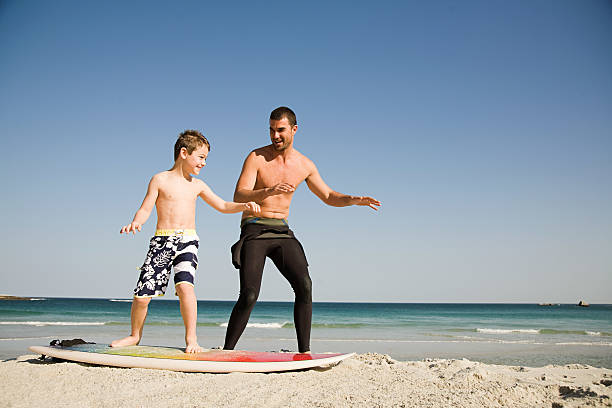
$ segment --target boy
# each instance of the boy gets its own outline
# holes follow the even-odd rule
[[[149,251],[142,267],[140,277],[134,292],[131,313],[131,335],[112,342],[110,347],[117,347],[139,344],[151,297],[164,295],[169,280],[170,268],[174,268],[175,291],[179,297],[180,309],[185,326],[186,353],[195,353],[203,350],[197,343],[196,329],[197,311],[197,301],[194,291],[194,276],[198,261],[197,257],[198,237],[195,232],[195,208],[198,195],[213,208],[223,213],[234,213],[245,211],[256,214],[260,212],[260,206],[253,202],[242,203],[226,202],[219,197],[202,181],[192,176],[197,175],[205,165],[210,146],[206,138],[197,130],[186,130],[179,135],[174,147],[174,166],[169,170],[154,175],[149,184],[147,192],[142,204],[131,223],[121,228],[120,233],[141,231],[142,225],[148,218],[154,206],[157,210],[157,223],[155,236],[151,239]]]

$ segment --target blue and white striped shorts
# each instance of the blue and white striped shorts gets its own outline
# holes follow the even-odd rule
[[[143,264],[140,269],[140,276],[134,292],[134,297],[155,297],[164,295],[168,284],[172,267],[174,270],[174,279],[175,285],[186,284],[194,285],[194,279],[198,261],[197,255],[199,244],[199,239],[194,230],[157,230],[155,235],[150,241],[149,251]]]

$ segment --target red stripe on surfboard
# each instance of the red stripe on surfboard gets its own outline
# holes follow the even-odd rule
[[[206,361],[241,362],[279,362],[296,361],[315,360],[334,357],[342,354],[314,354],[284,353],[262,352],[236,351],[223,351],[219,352],[211,351],[193,354],[193,360]]]

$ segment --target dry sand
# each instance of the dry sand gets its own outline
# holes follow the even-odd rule
[[[491,365],[465,360],[427,360],[416,362],[397,362],[385,355],[368,353],[355,356],[334,367],[297,372],[265,374],[250,374],[238,373],[224,374],[186,373],[141,369],[114,368],[67,362],[39,361],[36,356],[24,356],[0,363],[0,407],[297,407],[561,407],[612,406],[612,370],[581,365],[549,366],[534,368]]]

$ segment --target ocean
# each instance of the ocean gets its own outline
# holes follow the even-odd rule
[[[593,305],[586,307],[565,304],[549,306],[530,304],[430,304],[402,303],[334,303],[314,302],[313,307],[313,323],[311,347],[314,352],[373,352],[387,354],[397,360],[421,360],[425,358],[465,358],[486,363],[531,366],[577,363],[612,369],[612,305]],[[131,299],[40,298],[29,300],[0,300],[0,358],[4,360],[31,353],[26,348],[31,345],[45,345],[54,339],[80,338],[98,343],[106,343],[129,334]],[[236,348],[264,351],[297,349],[291,302],[260,302],[255,306],[248,326]],[[177,300],[155,299],[151,302],[141,344],[184,347],[184,330]],[[198,337],[200,345],[207,348],[222,346],[227,322],[233,306],[233,301],[198,301]]]

